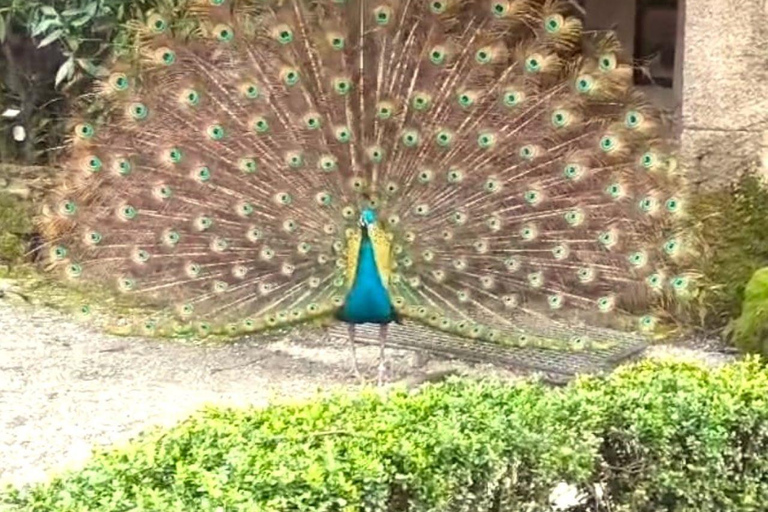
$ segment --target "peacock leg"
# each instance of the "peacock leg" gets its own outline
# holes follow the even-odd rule
[[[361,378],[361,374],[359,368],[356,354],[355,337],[355,324],[350,323],[348,326],[348,334],[351,347],[353,365],[355,376],[359,379]]]
[[[380,327],[379,337],[380,347],[379,355],[378,376],[378,385],[381,386],[383,385],[385,378],[386,369],[385,360],[385,347],[388,331],[389,324],[381,324]]]

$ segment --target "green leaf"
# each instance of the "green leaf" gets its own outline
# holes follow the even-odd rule
[[[0,16],[0,43],[5,42],[6,36],[6,24],[5,20],[3,16]]]
[[[45,15],[50,16],[57,17],[59,16],[57,12],[53,7],[45,5],[44,5],[40,7],[41,12]]]
[[[61,65],[56,75],[55,84],[57,87],[63,80],[71,77],[74,70],[74,61],[73,57],[71,57]]]
[[[63,30],[59,29],[52,32],[46,37],[38,44],[38,48],[42,48],[49,45],[60,38],[64,34]]]
[[[83,8],[75,8],[71,9],[67,9],[60,14],[64,17],[72,17],[82,13],[85,12]]]
[[[53,18],[49,18],[43,20],[35,26],[31,33],[31,37],[35,37],[45,32],[49,29],[53,27],[60,27],[62,26],[61,22],[57,19]]]
[[[91,21],[92,17],[92,15],[88,14],[85,15],[72,21],[71,24],[74,27],[80,27]]]

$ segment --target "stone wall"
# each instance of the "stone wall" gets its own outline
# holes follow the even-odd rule
[[[679,0],[683,8],[684,30],[679,34],[678,55],[682,57],[682,65],[678,67],[676,88],[682,100],[679,123],[681,161],[694,183],[705,188],[721,186],[729,182],[737,173],[762,160],[768,161],[768,35],[765,29],[768,4],[766,0]]]

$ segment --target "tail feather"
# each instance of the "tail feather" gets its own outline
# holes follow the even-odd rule
[[[689,282],[679,268],[685,245],[674,224],[683,211],[682,185],[655,110],[631,88],[632,68],[613,37],[584,36],[580,20],[567,15],[564,2],[549,0],[433,0],[234,2],[198,1],[181,20],[152,15],[139,30],[140,59],[136,65],[118,62],[112,75],[95,89],[113,106],[105,124],[79,122],[70,148],[70,171],[44,225],[63,253],[52,258],[70,279],[89,282],[108,281],[125,294],[168,308],[182,321],[256,330],[328,315],[342,303],[360,208],[374,206],[392,243],[391,291],[401,315],[451,332],[510,344],[527,343],[543,323],[587,318],[602,324],[623,324],[639,316],[641,329],[654,325],[653,304],[685,289]]]

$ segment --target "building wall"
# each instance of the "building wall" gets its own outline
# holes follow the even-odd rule
[[[664,108],[668,113],[679,138],[680,161],[695,187],[717,187],[727,184],[740,172],[762,161],[762,169],[768,176],[768,33],[765,21],[768,16],[768,0],[678,0],[678,20],[674,88],[643,87],[650,99]],[[635,37],[635,19],[638,0],[583,0],[586,10],[585,27],[593,29],[615,29],[628,52],[633,52]]]
[[[682,99],[680,144],[681,160],[693,182],[703,187],[721,186],[729,181],[739,172],[765,156],[768,133],[768,33],[765,29],[765,20],[768,15],[768,2],[761,0],[678,0],[684,3],[684,32],[678,36],[683,62],[678,71],[680,75],[679,93]]]

